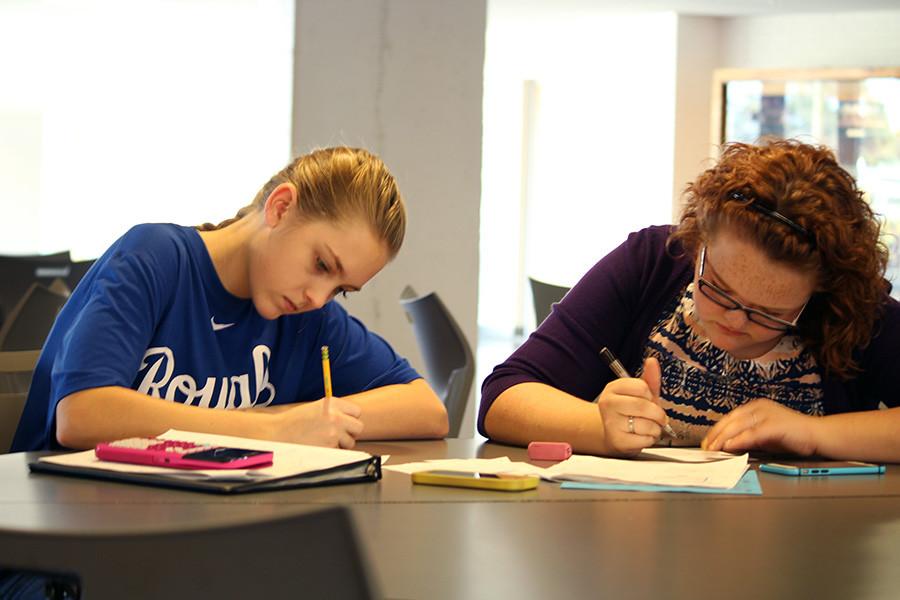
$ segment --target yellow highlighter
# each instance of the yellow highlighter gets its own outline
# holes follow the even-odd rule
[[[323,376],[325,396],[323,406],[325,414],[328,414],[330,409],[330,399],[332,396],[332,385],[330,368],[329,351],[328,346],[326,345],[321,347]]]

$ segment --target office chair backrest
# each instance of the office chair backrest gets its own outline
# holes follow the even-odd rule
[[[381,597],[368,568],[346,507],[332,506],[285,517],[176,529],[161,519],[154,523],[136,524],[133,531],[112,532],[103,527],[102,514],[95,514],[96,523],[87,522],[75,532],[0,530],[0,572],[42,574],[57,590],[67,590],[70,594],[53,597],[96,599],[163,598],[170,600],[205,598],[332,598],[365,599]]]
[[[411,294],[406,291],[401,297],[400,302],[411,320],[418,345],[424,361],[428,382],[442,400],[448,412],[449,426],[449,437],[458,437],[474,377],[475,367],[472,350],[459,326],[435,292],[417,297],[405,297]]]
[[[74,291],[80,281],[96,261],[93,259],[73,262],[70,265],[69,275],[65,279],[65,283],[70,291]]]
[[[559,302],[571,288],[560,286],[544,282],[529,277],[529,281],[533,297],[533,301],[535,314],[535,323],[537,327],[545,320],[552,310],[552,304]]]
[[[67,300],[67,296],[55,292],[40,284],[33,283],[23,297],[10,313],[8,318],[0,330],[0,351],[19,351],[40,349],[47,337],[58,313]]]
[[[0,255],[0,326],[4,323],[11,311],[33,283],[41,283],[48,286],[57,278],[64,280],[71,275],[69,251],[48,255],[13,256],[5,255]]]
[[[41,351],[33,350],[20,352],[0,352],[0,453],[5,453],[9,451],[26,400],[34,369]]]

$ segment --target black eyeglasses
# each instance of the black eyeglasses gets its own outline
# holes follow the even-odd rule
[[[698,286],[701,293],[714,303],[728,310],[741,310],[745,312],[749,321],[769,329],[777,331],[790,331],[796,329],[797,323],[808,302],[804,304],[797,316],[791,321],[784,320],[747,306],[737,300],[716,285],[703,278],[706,259],[706,246],[704,246],[700,254],[698,278]]]
[[[804,237],[804,239],[814,247],[816,246],[816,240],[814,235],[808,230],[779,212],[766,206],[756,199],[748,199],[745,195],[740,192],[734,191],[729,194],[729,198],[746,203],[748,207],[769,217],[787,226]]]

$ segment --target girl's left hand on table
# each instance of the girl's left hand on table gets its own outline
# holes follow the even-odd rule
[[[756,449],[774,452],[785,452],[805,456],[813,455],[816,451],[814,432],[819,417],[802,414],[773,401],[765,399],[757,399],[740,406],[726,415],[709,430],[701,445],[704,450],[735,452]]]

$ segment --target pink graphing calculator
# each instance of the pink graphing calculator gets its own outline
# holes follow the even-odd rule
[[[98,444],[95,448],[95,455],[101,460],[188,469],[242,469],[272,465],[273,453],[266,451],[198,444],[192,442],[154,438],[129,438],[106,443]]]

